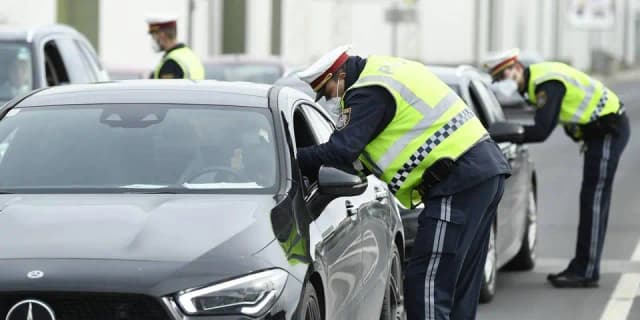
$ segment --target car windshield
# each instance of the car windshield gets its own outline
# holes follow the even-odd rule
[[[205,65],[206,74],[206,78],[209,79],[225,81],[243,81],[259,83],[272,84],[282,76],[283,69],[278,64],[256,63],[249,63],[243,64],[240,63],[236,64],[209,64]]]
[[[32,90],[33,86],[32,71],[32,61],[31,52],[26,44],[11,42],[0,42],[0,101],[7,101],[19,95],[25,94]]]
[[[271,193],[276,186],[277,168],[274,136],[270,114],[267,109],[242,107],[127,104],[60,106],[13,109],[0,121],[0,192],[19,193],[52,193],[59,192],[78,193],[101,192],[186,193]]]

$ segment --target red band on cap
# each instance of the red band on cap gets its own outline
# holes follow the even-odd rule
[[[494,76],[508,66],[516,62],[517,60],[517,56],[514,56],[504,61],[492,68],[491,72],[490,72],[492,76]]]
[[[149,26],[149,31],[157,31],[161,29],[170,28],[175,28],[176,26],[176,21],[168,21],[170,22],[158,23],[150,23]]]
[[[327,70],[314,80],[311,83],[311,88],[315,88],[325,79],[328,74],[333,74],[345,63],[349,56],[347,53],[342,53]]]

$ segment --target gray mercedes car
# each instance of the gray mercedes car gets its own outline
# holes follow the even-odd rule
[[[4,106],[0,111],[0,257],[0,319],[16,320],[159,319],[328,319],[403,319],[402,265],[404,238],[400,215],[384,183],[371,176],[365,177],[345,168],[321,167],[317,178],[302,177],[296,163],[296,149],[327,141],[335,127],[327,114],[307,96],[293,89],[257,84],[178,80],[136,80],[126,82],[67,86],[42,89]]]

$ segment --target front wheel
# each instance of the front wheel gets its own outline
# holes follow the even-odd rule
[[[402,265],[401,257],[397,246],[393,244],[392,260],[388,283],[386,289],[381,312],[380,316],[380,320],[402,320],[406,319],[406,316],[404,308],[404,297]]]
[[[488,249],[484,267],[483,280],[480,294],[479,303],[487,303],[491,301],[495,295],[496,287],[497,263],[496,234],[496,227],[494,223],[491,229],[488,244]]]
[[[298,315],[294,319],[311,320],[323,320],[323,316],[320,305],[318,297],[314,288],[311,283],[306,283],[304,293],[301,301],[300,308],[298,311]]]

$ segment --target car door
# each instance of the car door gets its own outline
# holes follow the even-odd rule
[[[384,183],[372,175],[368,176],[368,188],[362,195],[348,199],[356,209],[356,220],[361,235],[360,244],[362,255],[361,289],[356,296],[357,303],[353,306],[356,308],[355,319],[372,319],[378,317],[380,311],[376,308],[372,308],[372,305],[381,305],[384,296],[389,263],[391,256],[391,247],[393,239],[391,225],[392,213],[390,208],[393,202],[392,195],[388,192]],[[333,123],[321,112],[312,105],[304,105],[303,108],[308,116],[312,121],[313,128],[323,142],[327,141],[334,129]]]
[[[512,168],[512,176],[506,180],[504,194],[498,209],[498,218],[497,247],[499,259],[503,260],[516,253],[521,243],[523,235],[526,210],[526,203],[528,192],[527,162],[525,157],[526,149],[522,146],[508,142],[503,142],[498,144],[503,153],[508,160]],[[506,121],[504,114],[497,100],[488,87],[482,81],[473,80],[471,90],[478,96],[481,110],[486,116],[487,121],[486,127],[498,121]]]
[[[317,198],[318,190],[317,181],[305,181],[305,187],[306,199],[310,212],[314,219],[311,227],[316,229],[321,237],[317,242],[316,248],[309,248],[316,253],[316,259],[321,261],[323,265],[325,282],[325,299],[327,314],[326,319],[354,319],[356,299],[361,289],[361,277],[363,273],[362,256],[362,244],[361,229],[358,224],[357,203],[357,197],[340,197],[331,201],[321,212],[315,212],[313,201]],[[302,107],[308,103],[303,102],[298,104],[294,110],[293,119],[295,138],[297,148],[318,144],[327,141],[330,133],[319,129],[318,123],[313,125],[308,113],[304,112]]]

